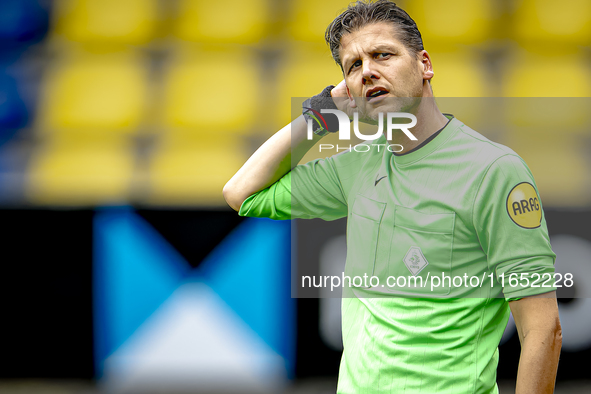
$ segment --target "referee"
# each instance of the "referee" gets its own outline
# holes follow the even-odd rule
[[[435,103],[430,83],[435,71],[414,20],[391,1],[354,2],[328,26],[325,38],[345,79],[335,87],[330,86],[304,103],[303,114],[266,141],[223,188],[226,202],[241,215],[276,219],[317,218],[328,220],[348,217],[346,276],[376,277],[380,284],[350,283],[344,287],[342,305],[343,354],[339,372],[338,393],[498,393],[496,374],[499,341],[512,311],[522,345],[515,393],[553,393],[561,345],[561,332],[554,283],[554,254],[551,249],[541,202],[532,174],[521,158],[511,149],[490,141],[449,114],[442,114]],[[294,167],[308,150],[339,123],[325,114],[326,122],[316,121],[323,110],[338,109],[353,118],[354,111],[367,123],[376,123],[384,112],[405,112],[416,116],[417,124],[410,130],[414,139],[398,131],[366,143],[368,149],[356,149]],[[308,139],[308,119],[313,126],[314,138]],[[387,281],[393,278],[409,278],[413,281]]]

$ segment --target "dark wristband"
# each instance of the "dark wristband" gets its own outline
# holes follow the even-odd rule
[[[331,109],[336,110],[338,109],[334,102],[330,92],[336,86],[332,85],[329,85],[320,93],[308,99],[302,104],[303,110],[302,112],[307,123],[311,119],[313,127],[312,129],[315,134],[323,136],[330,132],[337,132],[339,127],[338,118],[333,114],[321,114],[321,109]]]

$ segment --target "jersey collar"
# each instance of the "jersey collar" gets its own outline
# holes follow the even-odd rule
[[[418,161],[432,153],[436,150],[452,136],[457,132],[461,123],[452,114],[444,114],[445,117],[449,119],[448,123],[439,131],[437,132],[435,137],[424,142],[425,143],[411,152],[401,155],[397,155],[391,154],[397,166],[405,166],[410,165],[417,161]]]

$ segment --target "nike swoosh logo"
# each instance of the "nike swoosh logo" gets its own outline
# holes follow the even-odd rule
[[[383,179],[387,177],[388,176],[384,176],[380,178],[375,180],[375,182],[374,186],[377,186],[378,182],[379,182]]]

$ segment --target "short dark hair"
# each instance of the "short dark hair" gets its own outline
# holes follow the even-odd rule
[[[417,56],[419,52],[423,50],[423,43],[421,35],[414,20],[402,9],[393,2],[386,0],[378,0],[374,2],[369,0],[361,1],[361,0],[351,4],[335,19],[331,23],[328,27],[325,34],[325,39],[330,48],[333,58],[338,65],[342,68],[342,64],[339,54],[340,43],[342,36],[370,24],[380,22],[391,22],[395,28],[399,39],[409,51]]]

